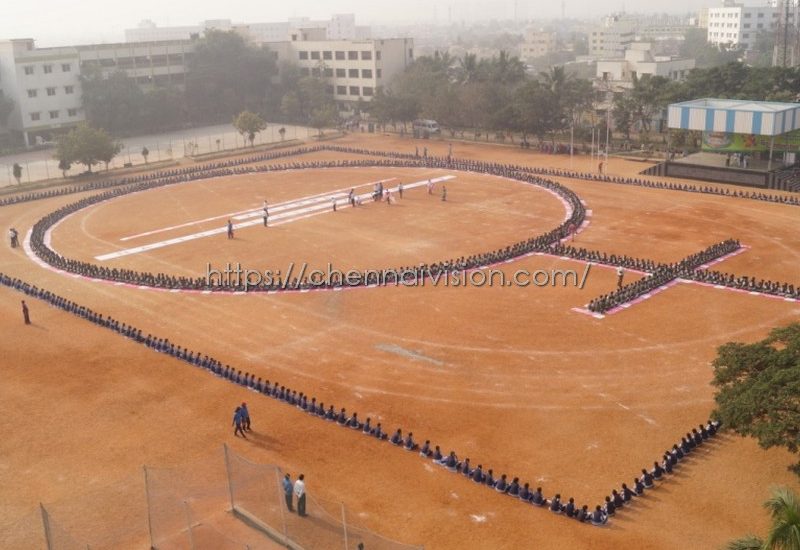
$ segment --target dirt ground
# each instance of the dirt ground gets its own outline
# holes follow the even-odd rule
[[[614,270],[593,266],[583,288],[446,288],[433,286],[239,296],[157,292],[83,280],[42,269],[20,250],[0,247],[2,270],[97,310],[247,371],[384,423],[388,430],[400,427],[486,467],[591,505],[652,462],[686,430],[706,419],[713,406],[710,362],[717,346],[731,340],[752,341],[800,316],[798,304],[683,283],[623,312],[599,320],[571,311],[615,286]],[[316,420],[270,399],[265,399],[31,299],[32,327],[19,322],[19,293],[1,289],[0,310],[4,363],[0,397],[6,412],[0,419],[0,527],[30,516],[39,501],[74,514],[115,505],[113,486],[134,484],[142,465],[161,466],[188,462],[226,443],[252,460],[306,473],[310,493],[346,504],[366,526],[395,539],[432,548],[717,548],[730,538],[767,528],[760,505],[772,484],[799,485],[786,468],[792,457],[727,434],[696,453],[674,477],[599,530],[522,505],[447,473],[419,457]],[[496,178],[456,173],[447,205],[416,188],[396,208],[377,203],[268,228],[244,228],[230,244],[221,235],[114,260],[115,265],[179,274],[199,272],[206,262],[340,263],[344,267],[385,267],[442,259],[500,247],[558,225],[564,213],[562,204],[545,191]],[[749,201],[564,179],[586,202],[592,220],[575,245],[672,262],[725,238],[738,238],[751,248],[716,267],[722,271],[797,282],[800,250],[796,208]],[[241,176],[165,188],[112,200],[74,215],[53,231],[54,248],[83,260],[116,249],[121,237],[216,214],[258,207],[265,196],[276,202],[389,176],[415,182],[421,170],[352,169]],[[570,158],[535,154],[508,147],[454,143],[454,156],[569,168]],[[24,235],[39,217],[76,198],[71,196],[0,208],[3,227],[14,226]],[[446,153],[447,144],[358,135],[335,143],[407,151],[427,145],[433,155]],[[229,427],[231,408],[247,399],[257,435],[249,441],[235,440]],[[518,269],[585,269],[582,263],[534,255],[500,267],[509,274]],[[633,174],[647,165],[611,159],[609,173]],[[575,157],[573,167],[589,169],[589,158]],[[347,158],[323,152],[306,158]]]

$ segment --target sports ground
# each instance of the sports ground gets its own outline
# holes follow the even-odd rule
[[[710,363],[718,346],[732,340],[751,342],[800,317],[800,303],[684,282],[602,319],[574,311],[617,285],[615,269],[593,264],[583,286],[546,287],[421,285],[273,293],[174,292],[89,280],[42,267],[30,250],[0,246],[1,271],[232,366],[380,422],[390,432],[400,428],[484,467],[594,507],[612,490],[650,466],[688,430],[707,419],[713,407]],[[767,529],[760,505],[772,484],[797,485],[787,452],[760,450],[755,442],[724,433],[698,450],[665,482],[599,528],[579,524],[469,482],[414,454],[310,416],[31,298],[32,326],[22,325],[18,291],[0,289],[3,382],[0,386],[0,525],[25,517],[41,502],[72,503],[73,511],[118,507],[112,487],[140,473],[142,465],[180,466],[225,444],[254,461],[305,473],[309,494],[345,503],[363,525],[392,539],[429,548],[717,548],[731,538]],[[196,277],[230,262],[261,270],[286,270],[289,264],[364,270],[412,265],[495,250],[554,228],[565,219],[565,204],[548,190],[489,175],[436,168],[371,166],[278,171],[211,178],[134,193],[90,206],[64,219],[51,231],[50,245],[63,256],[115,268]],[[727,238],[739,239],[745,250],[714,267],[721,271],[797,284],[800,262],[799,208],[752,200],[553,177],[577,194],[589,214],[573,245],[670,263]],[[570,168],[570,159],[506,147],[455,143],[453,157],[543,167]],[[0,207],[2,225],[26,232],[43,216],[92,192]],[[334,145],[408,153],[427,145],[430,155],[447,155],[448,143],[347,135]],[[328,197],[351,189],[368,194],[377,181],[407,187],[402,199],[331,209]],[[494,267],[505,272],[572,269],[585,274],[585,263],[535,253]],[[230,424],[233,407],[246,400],[253,419],[253,438],[234,438]],[[320,150],[287,161],[363,160],[364,155]],[[607,169],[611,174],[635,175],[648,165],[612,158]],[[274,210],[269,227],[264,227],[259,212],[265,199]],[[229,217],[236,226],[235,238],[228,241],[223,230]],[[588,157],[574,158],[575,169],[592,170]],[[441,178],[430,195],[424,182]]]

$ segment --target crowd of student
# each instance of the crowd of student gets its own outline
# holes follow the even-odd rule
[[[427,164],[413,158],[404,159],[326,161],[312,161],[239,168],[216,167],[209,171],[178,175],[109,190],[66,205],[42,218],[33,227],[30,242],[32,250],[43,260],[54,267],[84,276],[137,285],[174,289],[235,291],[250,290],[299,290],[319,287],[323,284],[329,286],[355,286],[390,283],[450,272],[477,268],[520,256],[533,251],[550,252],[551,248],[582,223],[585,217],[585,209],[577,195],[559,183],[529,174],[516,172],[501,164],[476,166],[470,161],[453,163],[452,169],[468,169],[510,178],[551,190],[569,204],[570,216],[557,227],[548,232],[494,251],[414,266],[407,266],[386,270],[364,272],[359,278],[349,277],[345,280],[315,281],[294,279],[289,281],[274,280],[259,286],[248,286],[245,281],[211,281],[205,277],[193,278],[101,266],[61,256],[47,245],[45,237],[48,229],[68,215],[93,204],[130,193],[185,181],[220,175],[230,172],[272,171],[356,166],[365,167],[419,167]]]
[[[652,260],[633,257],[625,255],[607,254],[608,253],[582,248],[577,248],[564,244],[556,244],[551,247],[551,253],[555,255],[568,257],[578,260],[595,263],[622,267],[626,269],[647,272],[651,272],[655,271],[659,264]]]
[[[240,370],[207,355],[175,344],[168,339],[145,333],[134,326],[100,313],[36,286],[0,273],[0,284],[46,302],[53,306],[122,335],[155,351],[169,355],[264,396],[277,400],[333,425],[357,431],[364,435],[419,455],[470,481],[528,504],[548,509],[554,513],[598,526],[607,523],[609,517],[664,479],[692,451],[717,432],[720,423],[711,421],[692,430],[663,455],[661,462],[656,461],[652,470],[643,469],[641,477],[634,478],[632,488],[623,483],[619,491],[615,489],[606,497],[604,505],[597,505],[590,511],[588,505],[578,507],[571,497],[564,503],[559,492],[550,498],[544,496],[542,487],[532,488],[529,482],[521,483],[519,477],[511,477],[503,473],[497,476],[491,468],[485,469],[481,463],[473,468],[469,458],[460,459],[454,450],[444,455],[439,447],[426,440],[421,446],[411,431],[404,433],[400,427],[390,434],[377,422],[373,424],[370,416],[362,421],[355,412],[319,401],[313,396]],[[237,407],[234,423],[243,436],[249,427],[249,414]]]
[[[696,270],[685,277],[693,280],[747,291],[773,295],[786,298],[800,299],[800,287],[796,287],[793,284],[782,282],[760,279],[754,277],[742,276],[738,276],[728,273],[723,273],[718,271],[704,270]]]
[[[729,239],[713,245],[698,253],[693,254],[676,263],[659,265],[647,276],[590,301],[587,307],[591,311],[597,313],[604,313],[621,305],[632,301],[680,277],[690,278],[693,272],[703,265],[713,260],[738,250],[741,246],[738,240]]]

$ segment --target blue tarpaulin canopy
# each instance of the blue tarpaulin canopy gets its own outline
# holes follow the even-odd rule
[[[791,103],[722,99],[705,98],[668,105],[668,127],[673,129],[748,134],[764,136],[777,136],[800,129],[800,103]]]

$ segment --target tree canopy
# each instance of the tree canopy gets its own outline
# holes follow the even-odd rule
[[[253,146],[256,135],[267,128],[267,123],[257,114],[250,111],[242,111],[233,119],[233,125],[243,138],[247,139],[250,143]]]
[[[752,344],[728,343],[720,347],[716,358],[713,362],[714,376],[712,383],[717,389],[715,397],[717,407],[715,414],[725,426],[741,435],[755,437],[762,448],[783,447],[796,455],[800,446],[800,323],[794,323],[788,326],[774,329],[766,339]],[[800,463],[796,463],[790,468],[800,476]]]
[[[186,98],[191,118],[198,121],[229,120],[238,113],[244,110],[259,112],[263,110],[273,87],[272,80],[277,74],[277,66],[274,57],[266,47],[258,48],[246,42],[242,36],[233,31],[209,30],[196,44],[194,54],[188,65],[186,80]]]
[[[61,166],[68,166],[75,162],[85,165],[90,173],[93,165],[103,162],[107,165],[121,151],[121,145],[113,140],[105,130],[93,128],[87,124],[81,123],[66,134],[59,137],[55,156]]]

